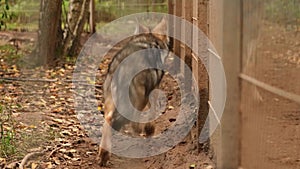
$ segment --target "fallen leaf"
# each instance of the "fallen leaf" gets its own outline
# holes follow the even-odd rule
[[[53,167],[52,162],[47,162],[46,165],[48,166],[46,166],[48,169],[52,169]]]
[[[64,121],[61,119],[51,119],[54,121],[62,124]]]
[[[70,150],[69,151],[69,152],[74,153],[78,152],[77,151],[76,149],[72,149]]]
[[[2,158],[0,158],[0,167],[3,168],[6,164],[6,159]]]
[[[63,153],[66,153],[68,151],[65,149],[60,149],[59,151]]]
[[[69,143],[64,143],[66,144],[62,144],[62,146],[67,147],[69,147],[73,144]]]
[[[31,163],[31,169],[36,169],[38,166],[39,165],[35,163]]]
[[[66,130],[63,131],[59,133],[62,135],[65,136],[72,136],[73,134]]]
[[[67,159],[71,160],[72,158],[65,154],[62,156]]]
[[[80,161],[80,158],[74,158],[70,159],[73,161]]]
[[[53,160],[56,165],[59,165],[60,163],[60,161],[58,157],[53,157]]]

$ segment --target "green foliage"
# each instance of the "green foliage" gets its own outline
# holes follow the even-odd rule
[[[153,1],[145,0],[96,0],[96,13],[95,15],[96,19],[96,23],[106,23],[116,19],[123,16],[135,13],[144,12],[167,12],[167,0],[151,0]],[[4,14],[4,9],[7,17],[6,19],[1,19],[5,25],[1,27],[11,30],[20,30],[18,31],[27,30],[31,31],[38,29],[39,13],[40,5],[40,0],[0,0],[0,15]],[[62,26],[64,27],[66,21],[67,15],[66,15],[69,9],[70,0],[63,0],[62,13]],[[6,10],[5,2],[8,2],[8,6],[9,10]],[[157,5],[152,5],[152,3],[155,4]]]
[[[5,30],[7,26],[6,25],[7,22],[12,19],[12,15],[13,16],[11,12],[10,11],[10,7],[8,1],[8,0],[3,1],[1,0],[0,1],[0,18],[1,16],[0,21],[0,30],[4,28]]]
[[[296,25],[300,23],[300,0],[271,0],[273,1],[269,1],[266,5],[266,19],[270,20],[271,21],[279,23]]]
[[[0,142],[1,146],[1,153],[0,151],[1,156],[6,156],[6,157],[16,153],[16,148],[14,144],[14,132],[10,131],[7,131],[1,138],[1,144]]]
[[[62,26],[64,29],[65,24],[66,26],[68,12],[69,10],[69,1],[67,0],[63,0],[62,3],[62,18],[61,16],[62,20]]]
[[[16,151],[14,136],[15,136],[14,128],[12,123],[13,123],[12,119],[11,114],[6,111],[2,105],[0,105],[0,156],[4,156],[7,157],[15,153]]]
[[[10,54],[10,55],[16,52],[16,48],[13,46],[8,44],[6,45],[0,46],[0,51],[3,52]]]
[[[5,61],[6,62],[10,64],[14,64],[23,56],[22,53],[18,52],[18,51],[15,46],[9,44],[5,44],[7,45],[0,46],[0,52],[1,52],[0,56],[4,56],[3,57]]]
[[[167,5],[166,0],[155,0],[157,1],[142,0],[136,1],[138,0],[99,0],[96,4],[97,14],[95,15],[99,17],[98,19],[97,17],[97,22],[108,22],[120,17],[136,13],[145,12],[167,12]]]
[[[21,0],[16,0],[12,1],[9,1],[10,9],[10,18],[7,22],[7,29],[13,30],[26,29],[32,29],[36,30],[38,26],[39,14],[39,7],[40,3],[39,0],[25,0],[27,1]]]
[[[67,63],[75,64],[76,62],[77,57],[76,59],[76,57],[68,56],[65,57]]]

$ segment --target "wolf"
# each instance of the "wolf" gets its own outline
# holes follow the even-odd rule
[[[167,28],[167,20],[164,18],[152,29],[142,25],[138,25],[134,36],[116,53],[108,67],[108,72],[103,86],[104,96],[104,118],[105,120],[102,131],[102,136],[97,157],[97,160],[101,166],[106,166],[110,156],[111,141],[112,135],[111,126],[114,130],[118,131],[126,124],[130,123],[134,131],[140,133],[144,133],[145,138],[153,135],[155,131],[155,127],[151,122],[145,123],[140,123],[135,121],[131,121],[122,115],[119,111],[124,111],[128,105],[123,105],[124,109],[118,111],[116,104],[122,104],[126,98],[123,97],[121,90],[125,90],[122,86],[124,81],[128,80],[130,72],[134,72],[135,68],[141,65],[150,68],[138,72],[132,79],[128,88],[129,96],[129,100],[134,108],[139,111],[142,111],[149,107],[149,96],[152,91],[158,87],[164,75],[164,70],[155,68],[157,66],[163,65],[169,53],[168,38],[166,34]],[[133,64],[121,64],[128,57],[136,52],[136,57]],[[114,77],[117,80],[112,85]],[[146,50],[148,49],[158,49],[160,50]],[[131,115],[132,112],[125,112]],[[145,50],[145,52],[138,52]]]

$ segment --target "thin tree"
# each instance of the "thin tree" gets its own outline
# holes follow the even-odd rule
[[[38,36],[38,43],[35,52],[36,60],[38,65],[48,65],[52,66],[56,65],[57,61],[63,58],[60,56],[76,56],[80,51],[81,46],[80,41],[84,26],[87,22],[89,11],[90,0],[70,0],[69,10],[67,14],[67,19],[64,30],[62,28],[62,6],[63,0],[41,0],[40,9],[40,16]]]
[[[39,22],[38,41],[35,53],[36,59],[38,65],[43,65],[47,64],[50,65],[54,65],[56,61],[57,61],[61,54],[62,41],[63,37],[61,26],[62,1],[63,0],[41,0],[40,5],[40,18]]]
[[[84,26],[87,22],[89,11],[90,0],[70,0],[70,3],[67,21],[67,29],[65,29],[65,32],[66,36],[63,43],[63,55],[74,56],[78,54],[81,47],[80,41],[81,35],[83,31]]]
[[[95,33],[96,31],[95,15],[95,0],[90,0],[90,9],[89,22],[89,26],[90,30],[89,30],[91,34]]]

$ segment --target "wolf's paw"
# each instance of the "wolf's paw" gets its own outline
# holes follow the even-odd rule
[[[107,166],[107,162],[108,162],[110,156],[108,151],[104,150],[105,149],[100,148],[98,155],[96,159],[97,160],[99,165],[104,167]]]

